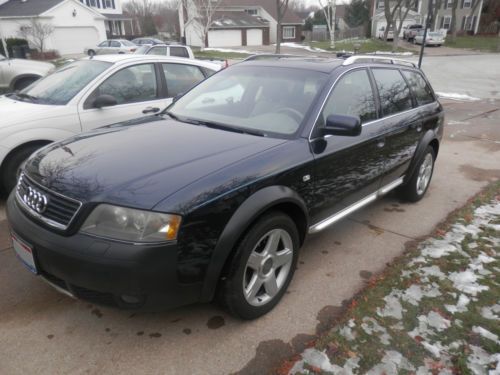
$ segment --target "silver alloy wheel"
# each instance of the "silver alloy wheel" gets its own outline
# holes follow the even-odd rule
[[[416,190],[418,195],[422,195],[426,190],[426,189],[429,184],[431,178],[433,167],[433,157],[431,153],[428,153],[425,157],[420,167],[416,183]]]
[[[292,265],[293,259],[293,242],[289,233],[282,229],[273,229],[267,233],[259,240],[249,256],[244,272],[243,279],[243,291],[246,301],[253,306],[261,306],[269,302],[279,293],[286,281]]]

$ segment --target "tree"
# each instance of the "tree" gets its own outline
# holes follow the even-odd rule
[[[153,19],[153,17],[156,12],[157,4],[150,0],[131,0],[123,5],[123,10],[128,14],[132,16],[138,20],[142,33],[146,35],[155,35],[157,32]]]
[[[278,54],[280,53],[282,36],[282,21],[288,9],[289,0],[276,0],[277,14],[277,31],[276,46],[275,53]]]
[[[391,0],[384,0],[384,13],[386,20],[386,27],[384,33],[384,40],[387,40],[387,36],[391,27],[393,31],[393,51],[396,51],[398,46],[399,40],[399,35],[401,31],[404,21],[408,14],[410,9],[416,5],[416,0],[396,0],[391,8]],[[399,23],[397,22],[399,19]]]
[[[353,0],[351,3],[346,5],[345,14],[345,20],[350,27],[356,27],[360,26],[365,25],[369,22],[370,14],[369,16],[370,10],[370,6],[369,1],[365,0]]]
[[[185,22],[185,26],[181,26],[181,30],[191,24],[193,28],[200,38],[203,44],[206,45],[208,32],[214,21],[215,14],[223,0],[180,0],[179,9],[183,18],[183,10],[186,10],[187,21]]]
[[[457,29],[456,24],[457,21],[456,12],[458,5],[458,0],[453,0],[452,7],[452,12],[450,28],[451,34],[451,41],[452,43],[455,42],[457,33]]]
[[[336,16],[336,0],[319,0],[320,6],[323,11],[327,26],[329,31],[330,37],[330,48],[335,48],[335,38]]]
[[[19,35],[23,38],[27,40],[42,54],[44,53],[45,49],[45,43],[48,37],[52,35],[54,31],[54,27],[49,23],[43,23],[36,19],[32,18],[29,24],[20,26]]]
[[[442,0],[433,0],[433,10],[432,14],[433,16],[431,20],[431,30],[434,31],[435,31],[436,25],[436,19],[438,16],[439,9],[441,8],[442,4]],[[448,0],[443,0],[446,1]]]

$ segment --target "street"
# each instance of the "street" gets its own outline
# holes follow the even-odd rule
[[[11,248],[3,199],[0,203],[0,374],[127,373],[217,374],[266,374],[282,360],[301,350],[313,336],[326,330],[350,298],[365,285],[365,281],[373,274],[380,272],[411,243],[430,234],[436,225],[492,181],[500,178],[499,154],[500,150],[500,55],[483,54],[470,56],[434,56],[425,58],[423,69],[437,92],[462,94],[481,99],[476,101],[462,101],[442,100],[446,113],[445,135],[437,160],[433,180],[425,198],[417,204],[400,203],[396,195],[391,194],[319,234],[309,237],[302,250],[297,271],[287,293],[280,304],[269,314],[255,321],[243,322],[230,317],[214,304],[189,306],[171,311],[156,313],[134,313],[95,306],[61,295],[29,272],[16,258]]]

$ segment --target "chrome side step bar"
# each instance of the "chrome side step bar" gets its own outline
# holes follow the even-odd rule
[[[309,233],[311,234],[319,232],[329,226],[337,222],[342,219],[361,208],[376,200],[380,197],[386,194],[403,183],[404,179],[404,175],[396,180],[382,187],[377,191],[371,194],[366,197],[342,210],[327,218],[309,227]]]

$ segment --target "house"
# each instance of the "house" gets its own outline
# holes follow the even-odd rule
[[[456,11],[456,15],[457,19],[456,24],[457,31],[460,33],[477,34],[478,30],[483,0],[458,0],[458,5]],[[453,0],[433,0],[433,13],[435,12],[437,3],[437,13],[433,15],[431,22],[431,30],[440,30],[442,29],[450,30],[452,14],[452,10]],[[429,10],[429,0],[417,0],[413,8],[410,9],[407,17],[403,22],[403,26],[414,24],[425,24]],[[384,0],[375,0],[372,4],[372,36],[376,36],[378,31],[382,27],[386,25],[386,21],[384,11]]]
[[[127,34],[127,18],[122,15],[120,0],[0,0],[0,38],[19,37],[21,28],[31,27],[32,20],[36,20],[41,24],[48,24],[53,27],[53,31],[47,38],[45,42],[45,50],[56,50],[60,55],[77,54],[83,53],[84,48],[95,45],[111,36],[120,37]]]
[[[206,47],[226,47],[275,44],[277,37],[277,15],[276,2],[272,0],[224,0],[215,13],[206,38],[202,40],[203,33],[201,32],[203,21],[200,17],[194,16],[192,12],[196,12],[196,7],[188,5],[180,14],[181,30],[184,30],[186,43],[193,46]],[[301,42],[303,21],[289,9],[283,17],[280,33],[282,37],[282,42]]]
[[[372,4],[372,15],[371,19],[372,23],[371,35],[374,37],[378,37],[380,30],[387,28],[387,22],[385,16],[385,4],[384,0],[375,0]],[[416,0],[413,7],[409,9],[405,19],[404,18],[403,25],[400,35],[402,37],[402,32],[404,27],[413,24],[422,24],[424,21],[424,16],[420,12],[421,0]],[[400,20],[398,16],[399,12],[396,12],[395,19],[396,17],[396,23],[399,27]],[[407,8],[402,7],[402,14],[406,13]],[[390,0],[389,4],[391,5],[395,2],[391,1]]]

